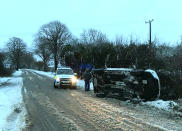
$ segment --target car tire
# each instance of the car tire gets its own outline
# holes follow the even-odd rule
[[[58,88],[57,85],[56,87],[54,82],[54,88]]]

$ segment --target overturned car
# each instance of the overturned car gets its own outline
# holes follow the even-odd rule
[[[92,71],[93,81],[94,92],[95,92],[97,96],[106,96],[108,95],[112,96],[116,96],[122,99],[128,99],[139,98],[145,100],[143,101],[150,100],[154,100],[160,97],[160,82],[158,76],[156,72],[152,70],[140,70],[125,68],[107,68],[105,69],[95,69]]]

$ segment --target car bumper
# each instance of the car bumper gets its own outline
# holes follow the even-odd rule
[[[71,86],[75,87],[76,85],[76,83],[72,83],[71,81],[55,81],[55,86],[59,87],[60,86]]]

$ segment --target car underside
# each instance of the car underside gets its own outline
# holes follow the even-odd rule
[[[97,94],[95,95],[102,94],[105,96],[110,95],[114,95],[124,99],[128,99],[139,98],[145,100],[154,100],[158,98],[160,94],[160,83],[158,78],[154,77],[152,73],[145,70],[139,70],[120,68],[111,68],[109,69],[96,69],[92,71],[93,79],[94,92]]]

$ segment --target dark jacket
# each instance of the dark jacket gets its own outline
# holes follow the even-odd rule
[[[91,78],[92,77],[90,72],[88,71],[87,70],[84,74],[84,76],[83,76],[85,81],[89,81]]]

